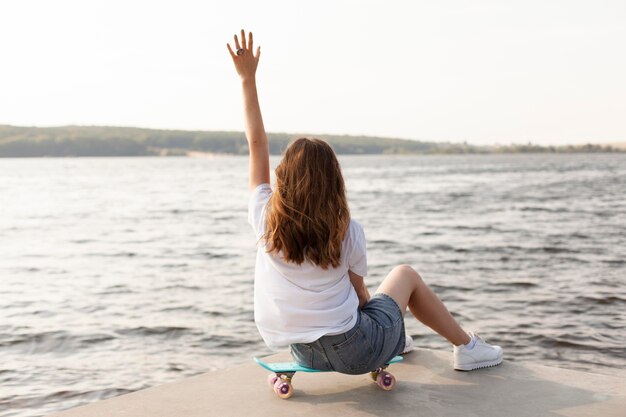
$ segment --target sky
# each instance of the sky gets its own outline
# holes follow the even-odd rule
[[[340,0],[292,1],[88,0],[9,0],[0,2],[0,124],[32,126],[109,125],[171,129],[243,131],[241,87],[225,44],[241,29],[251,30],[262,52],[256,79],[267,131],[300,134],[352,134],[480,144],[513,143],[562,144],[626,142],[626,0],[593,0],[393,1]]]

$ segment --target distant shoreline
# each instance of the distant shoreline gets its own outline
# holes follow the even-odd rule
[[[625,151],[626,151],[626,142],[611,142],[613,143],[609,143],[603,144],[603,145],[618,149]]]
[[[97,126],[27,127],[0,125],[0,157],[102,157],[125,156],[182,156],[198,158],[214,157],[220,155],[247,155],[248,149],[244,132],[163,130],[127,127]],[[338,154],[368,155],[385,154],[491,154],[514,153],[573,153],[626,152],[626,142],[606,144],[565,145],[559,146],[541,146],[530,143],[523,145],[501,145],[481,146],[464,143],[434,142],[367,136],[343,135],[268,133],[270,141],[270,154],[279,156],[293,138],[305,136],[322,138],[330,143]]]

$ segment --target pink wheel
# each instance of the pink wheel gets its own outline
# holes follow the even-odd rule
[[[275,382],[274,386],[274,390],[278,397],[282,399],[286,399],[290,398],[293,394],[293,389],[289,381],[279,379]]]
[[[377,377],[376,382],[379,387],[384,390],[388,391],[393,389],[395,385],[396,381],[395,377],[391,374],[385,371],[382,371]]]
[[[267,378],[267,382],[269,383],[270,387],[272,387],[273,388],[275,383],[278,379],[278,376],[274,373],[270,374],[269,374]]]

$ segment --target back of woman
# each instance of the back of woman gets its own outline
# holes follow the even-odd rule
[[[349,269],[366,276],[365,240],[361,226],[356,221],[349,221],[339,248],[340,253],[339,264],[324,269],[307,259],[298,264],[285,258],[285,252],[293,253],[293,249],[269,251],[273,244],[264,236],[268,236],[266,217],[272,206],[271,202],[273,195],[270,184],[261,184],[253,190],[249,204],[249,222],[252,226],[258,239],[258,246],[255,270],[255,322],[266,344],[275,349],[295,343],[312,342],[325,335],[342,333],[353,327],[357,319],[358,298],[348,274]],[[315,237],[307,235],[304,227],[303,239],[313,241]],[[293,220],[287,218],[278,220],[284,225]]]

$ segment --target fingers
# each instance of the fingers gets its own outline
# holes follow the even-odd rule
[[[246,43],[246,35],[244,30],[242,28],[241,33],[241,45],[237,33],[234,36],[235,51],[231,48],[230,44],[226,44],[230,53],[234,60],[238,54],[235,52],[243,48],[245,51],[253,51],[253,36],[252,32],[248,32],[248,39]],[[257,47],[255,58],[258,59],[260,56],[260,47]]]
[[[230,54],[233,59],[237,58],[236,57],[236,55],[231,48],[230,44],[227,43],[227,47]]]

